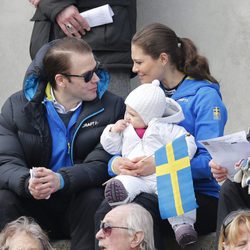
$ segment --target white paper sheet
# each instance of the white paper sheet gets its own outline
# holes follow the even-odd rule
[[[108,4],[95,8],[89,10],[81,13],[79,14],[81,15],[85,18],[91,28],[92,27],[103,25],[106,24],[111,23],[113,22],[113,18],[112,18],[114,14],[109,4]]]
[[[232,180],[234,175],[237,171],[234,167],[235,163],[239,161],[241,159],[245,159],[249,157],[250,157],[250,143],[247,141],[246,136],[246,132],[244,131],[243,131],[231,134],[221,137],[205,140],[199,141],[208,151],[216,163],[228,169],[228,177],[231,181]]]

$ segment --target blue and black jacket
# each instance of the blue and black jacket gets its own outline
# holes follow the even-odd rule
[[[192,176],[193,178],[195,191],[202,194],[213,196],[218,198],[219,192],[219,186],[215,179],[212,177],[211,170],[208,164],[211,159],[210,155],[204,147],[198,141],[218,137],[223,135],[225,126],[227,119],[227,111],[223,103],[218,84],[212,83],[206,80],[197,80],[187,77],[177,89],[172,98],[178,102],[182,107],[185,118],[179,125],[183,126],[186,130],[192,134],[195,138],[198,149],[194,157],[191,161]]]
[[[54,42],[51,42],[40,50],[28,69],[25,77],[23,90],[16,93],[9,97],[3,106],[0,116],[0,135],[1,139],[0,150],[0,189],[8,189],[21,196],[26,197],[31,197],[27,188],[29,176],[29,169],[35,166],[41,166],[48,167],[52,159],[52,138],[50,134],[54,132],[49,128],[47,117],[47,110],[44,104],[46,86],[47,82],[43,75],[42,59],[48,48]],[[100,136],[106,125],[115,122],[123,117],[125,109],[123,99],[106,91],[107,79],[102,79],[98,86],[98,96],[95,100],[88,102],[83,102],[80,113],[74,125],[74,132],[70,141],[69,152],[72,166],[62,166],[57,170],[62,176],[64,180],[64,188],[60,191],[68,194],[79,191],[86,188],[100,186],[108,179],[107,168],[107,163],[110,158],[109,154],[105,152],[100,144]]]

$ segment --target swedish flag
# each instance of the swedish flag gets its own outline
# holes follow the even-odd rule
[[[165,219],[179,215],[181,215],[196,208],[197,206],[194,191],[189,157],[188,152],[187,144],[185,138],[186,135],[183,135],[172,142],[161,148],[155,152],[156,171],[157,181],[158,196],[159,206],[160,212],[162,219]]]

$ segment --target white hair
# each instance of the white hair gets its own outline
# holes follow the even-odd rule
[[[122,206],[126,206],[129,211],[128,215],[126,219],[127,225],[130,229],[131,228],[137,232],[141,230],[144,234],[144,238],[140,245],[140,250],[155,250],[154,242],[153,225],[153,220],[151,215],[146,209],[139,205],[134,203],[130,203],[125,205],[120,205]],[[132,233],[132,231],[129,232]]]
[[[43,250],[53,250],[53,249],[46,234],[38,224],[32,218],[24,216],[22,216],[17,219],[7,224],[6,225],[0,234],[0,249],[8,249],[8,240],[13,237],[16,233],[23,231],[33,238],[38,240],[39,241],[41,245]]]

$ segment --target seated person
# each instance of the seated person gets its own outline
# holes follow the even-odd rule
[[[217,238],[218,238],[220,230],[222,223],[225,218],[230,212],[235,211],[241,209],[250,209],[249,184],[246,183],[248,172],[249,166],[249,162],[247,159],[243,159],[236,163],[235,167],[242,169],[235,175],[234,181],[229,180],[227,177],[228,172],[227,169],[219,165],[212,159],[209,164],[211,168],[211,171],[214,177],[217,181],[222,183],[221,190],[219,196],[218,214],[217,221]],[[242,173],[241,170],[243,169],[245,169]]]
[[[155,151],[179,137],[183,135],[187,134],[186,139],[190,160],[194,155],[197,148],[193,137],[182,127],[177,125],[184,117],[181,107],[176,101],[166,97],[163,91],[159,86],[159,81],[155,80],[150,84],[145,84],[141,85],[132,91],[125,100],[126,108],[124,119],[118,121],[114,124],[111,124],[106,127],[101,136],[101,143],[104,149],[109,153],[114,155],[119,154],[131,160],[137,157],[145,156],[148,157],[153,155]],[[158,194],[157,189],[156,174],[152,174],[147,176],[133,176],[121,173],[106,183],[105,196],[111,206],[115,206],[133,201],[136,196],[142,192]],[[194,224],[196,219],[196,211],[195,209],[183,215],[169,218],[169,221],[175,233],[178,244],[183,245],[187,245],[197,241],[197,234],[194,228]]]
[[[28,250],[51,250],[53,249],[49,242],[48,237],[38,224],[31,218],[23,216],[18,218],[18,219],[7,224],[6,225],[0,234],[0,249],[17,250],[15,249]]]
[[[153,229],[153,222],[152,218],[150,214],[146,209],[139,205],[134,203],[122,205],[116,207],[107,213],[100,225],[100,230],[97,232],[96,237],[99,242],[100,249],[104,249],[135,250],[155,250],[154,242]]]
[[[219,82],[211,75],[209,65],[207,59],[202,55],[199,52],[193,41],[187,38],[180,37],[170,28],[162,24],[156,23],[148,25],[137,31],[132,40],[131,53],[134,64],[133,68],[133,72],[137,74],[139,81],[143,84],[151,82],[155,79],[159,80],[166,96],[178,102],[182,108],[185,118],[179,125],[183,127],[194,136],[196,141],[205,140],[223,135],[224,129],[227,119],[227,111],[221,96]],[[211,175],[209,164],[211,157],[202,144],[197,143],[198,148],[191,162],[191,166],[195,195],[198,206],[196,216],[195,228],[199,235],[203,235],[215,231],[216,227],[218,199],[220,187],[216,181]],[[154,221],[154,235],[156,248],[160,250],[166,249],[163,239],[167,235],[174,237],[172,228],[167,220],[162,220],[159,214],[158,200],[155,194],[141,193],[135,198],[134,202],[140,204],[150,212]],[[117,157],[112,159],[112,164],[113,168],[117,174],[126,170],[126,174],[144,176],[155,173],[155,166],[153,156],[141,162],[139,157],[137,162],[131,160],[123,157]],[[105,199],[99,208],[96,213],[96,226],[105,215],[111,209],[108,203]]]
[[[23,215],[29,216],[35,219],[43,229],[47,231],[51,239],[60,239],[69,238],[71,242],[71,250],[85,250],[94,249],[95,239],[95,227],[93,219],[96,211],[104,197],[102,183],[108,180],[107,165],[111,156],[100,146],[100,136],[105,127],[123,117],[125,108],[123,99],[107,91],[108,77],[103,76],[103,71],[98,68],[99,64],[95,59],[90,46],[82,39],[68,37],[50,42],[42,47],[28,69],[25,77],[23,89],[10,96],[3,105],[0,115],[0,133],[1,137],[0,154],[0,231],[8,223]]]

